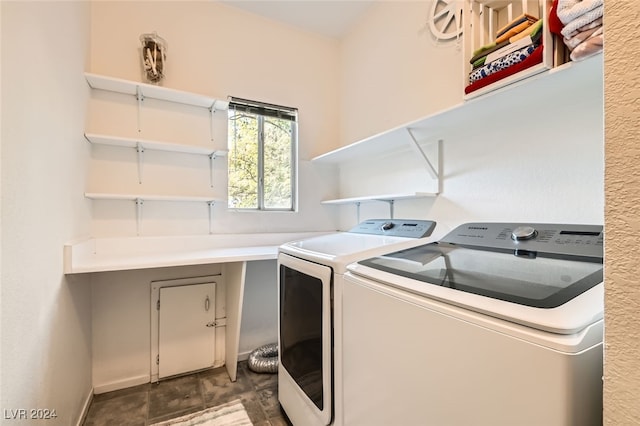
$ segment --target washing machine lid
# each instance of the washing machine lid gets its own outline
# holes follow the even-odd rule
[[[393,284],[393,276],[405,277],[405,287],[414,292],[422,292],[476,310],[520,322],[545,324],[550,317],[544,320],[544,313],[531,314],[535,310],[560,308],[603,282],[602,226],[559,225],[489,224],[472,223],[460,226],[440,241],[406,249],[360,261],[359,265],[388,273],[383,280]],[[572,313],[571,325],[563,326],[560,322],[539,327],[557,332],[574,331],[602,316],[603,302],[596,302],[595,306],[580,306],[581,313]],[[356,273],[367,274],[365,268],[360,268]],[[576,324],[576,315],[580,316],[582,324]],[[380,280],[380,276],[373,277],[374,273],[369,273],[369,277]],[[469,297],[459,292],[483,297]],[[502,303],[489,303],[488,298]],[[580,305],[577,301],[572,307]],[[435,286],[438,290],[428,288]]]
[[[286,243],[280,246],[279,251],[301,258],[330,266],[339,270],[344,270],[348,264],[369,257],[425,243],[424,237],[431,235],[436,222],[424,220],[394,220],[374,219],[362,222],[348,232],[339,232]]]
[[[551,258],[539,255],[535,257],[520,257],[498,251],[461,247],[446,243],[429,244],[359,262],[370,267],[427,283],[519,304],[539,308],[555,308],[567,302],[587,290],[602,282],[602,262]]]

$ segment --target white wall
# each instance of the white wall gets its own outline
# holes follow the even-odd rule
[[[462,45],[460,41],[436,42],[428,27],[427,21],[433,1],[422,1],[391,0],[376,2],[341,42],[340,117],[340,145],[345,145],[390,129],[443,109],[462,100]]]
[[[89,32],[89,4],[85,2],[4,2],[0,5],[2,18],[2,187],[2,354],[1,405],[4,410],[39,408],[55,409],[57,417],[51,424],[75,424],[91,392],[91,304],[89,279],[83,276],[67,277],[63,275],[62,246],[68,241],[89,234],[90,206],[83,196],[88,150],[82,136],[88,92],[82,73],[87,64]]]
[[[93,333],[92,337],[93,359],[92,377],[94,389],[100,393],[148,382],[150,377],[151,337],[151,281],[224,274],[224,267],[219,264],[100,273],[92,274],[92,315]],[[247,266],[239,348],[240,358],[246,358],[250,352],[262,345],[277,342],[277,303],[276,260],[248,262]],[[224,278],[218,282],[218,286],[224,286]]]
[[[151,281],[176,279],[221,274],[221,264],[207,265],[99,273],[92,275],[92,313],[93,335],[92,343],[93,353],[92,379],[93,385],[99,393],[149,382],[151,365]]]
[[[301,31],[216,2],[93,2],[92,10],[91,72],[137,81],[141,79],[140,34],[155,31],[168,41],[164,86],[222,98],[235,96],[299,108],[299,212],[258,213],[228,211],[223,202],[215,207],[213,233],[278,232],[305,230],[331,230],[336,228],[336,212],[332,207],[319,207],[319,200],[332,194],[335,181],[332,175],[310,165],[309,159],[329,149],[338,137],[338,109],[339,47],[337,41]],[[137,182],[135,153],[131,150],[94,147],[87,190],[133,193],[158,193],[181,190],[191,195],[205,195],[226,199],[226,159],[215,160],[215,188],[210,188],[207,158],[146,151],[145,180],[142,185]],[[204,203],[145,203],[142,235],[203,234],[209,233],[207,207]],[[145,100],[141,137],[204,145],[209,144],[209,122],[206,114],[200,114],[201,121],[190,120],[197,113],[186,108],[172,107],[174,117],[187,120],[180,128],[170,114],[158,114],[159,119],[149,118],[156,106]],[[134,97],[117,111],[112,98],[97,93],[92,95],[91,114],[88,121],[88,131],[110,133],[122,136],[137,135]],[[134,236],[136,231],[134,202],[93,202],[93,236]],[[216,113],[214,144],[217,149],[226,148],[226,112]]]
[[[606,195],[605,266],[605,295],[606,299],[605,322],[604,418],[606,425],[621,425],[640,424],[640,316],[637,311],[640,304],[640,266],[637,253],[640,224],[640,153],[638,118],[640,114],[638,99],[639,77],[628,58],[637,56],[639,49],[636,36],[640,36],[640,30],[627,17],[640,15],[640,3],[628,0],[616,2],[606,2],[605,13],[606,43],[605,55],[606,77]]]
[[[248,262],[246,273],[247,279],[244,296],[244,307],[241,322],[241,332],[239,346],[239,353],[242,358],[260,346],[272,343],[277,343],[278,339],[277,323],[278,319],[278,302],[277,263],[274,259],[265,261]]]

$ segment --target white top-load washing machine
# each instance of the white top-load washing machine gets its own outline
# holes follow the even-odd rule
[[[279,357],[278,398],[283,408],[294,425],[300,426],[341,424],[341,399],[339,382],[341,375],[341,365],[334,361],[334,352],[340,351],[341,293],[342,277],[348,264],[376,255],[426,243],[435,226],[435,222],[423,220],[365,220],[349,232],[340,232],[287,243],[279,247],[278,264],[279,296]]]
[[[602,420],[603,322],[603,235],[601,226],[577,225],[500,223],[469,223],[456,228],[440,241],[370,258],[349,266],[343,280],[342,297],[342,355],[344,424],[351,426],[400,425],[472,425],[509,426],[600,425]]]

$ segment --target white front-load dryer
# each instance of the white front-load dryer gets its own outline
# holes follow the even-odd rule
[[[278,399],[291,422],[297,426],[342,425],[341,358],[338,354],[341,349],[341,299],[343,275],[348,264],[373,256],[429,242],[436,222],[424,220],[365,220],[349,232],[340,232],[287,243],[280,247],[278,258],[279,304],[279,344]]]

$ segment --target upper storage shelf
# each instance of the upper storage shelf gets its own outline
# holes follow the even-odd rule
[[[203,95],[157,86],[145,83],[137,82],[89,73],[85,73],[87,81],[91,88],[105,90],[123,94],[127,94],[177,103],[206,108],[213,110],[226,110],[228,107],[228,101],[219,100]]]
[[[549,15],[552,0],[464,0],[464,42],[463,46],[465,99],[473,98],[544,71],[561,65],[568,60],[564,44],[550,32],[548,22],[544,22]],[[517,51],[518,55],[510,58],[506,55]],[[487,54],[479,53],[483,48]]]
[[[396,151],[412,149],[412,139],[421,144],[446,140],[448,135],[461,129],[482,128],[506,111],[520,110],[525,114],[527,109],[543,107],[562,97],[569,97],[577,102],[583,99],[592,99],[594,93],[603,93],[603,65],[602,55],[600,54],[580,62],[570,62],[464,102],[450,108],[408,123],[313,158],[312,162],[324,164],[338,164],[358,160],[366,160],[368,157]]]

